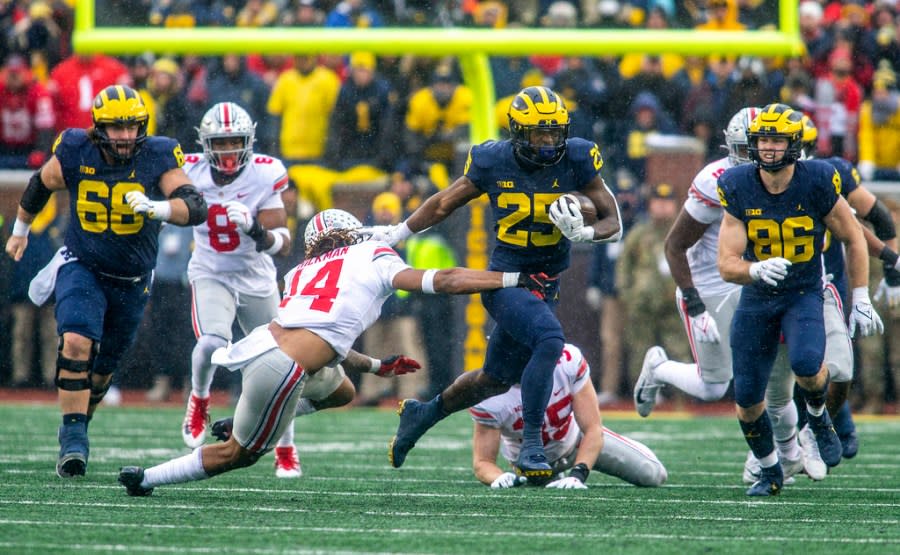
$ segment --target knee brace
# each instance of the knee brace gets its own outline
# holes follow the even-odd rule
[[[84,361],[73,360],[63,356],[62,354],[64,343],[64,338],[60,336],[58,344],[58,353],[56,369],[55,384],[58,388],[68,391],[81,391],[91,389],[91,377],[94,361],[99,350],[99,344],[93,341],[89,354],[88,360]],[[60,378],[60,370],[65,370],[78,373],[86,373],[82,378]]]

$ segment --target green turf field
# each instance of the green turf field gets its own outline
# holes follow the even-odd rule
[[[150,498],[129,498],[115,480],[119,466],[129,464],[151,465],[187,452],[180,438],[181,408],[103,408],[91,426],[91,455],[87,478],[63,482],[55,474],[57,410],[53,405],[0,405],[0,553],[389,553],[651,553],[655,555],[697,553],[900,553],[900,419],[860,419],[861,452],[854,460],[844,462],[823,482],[815,483],[803,477],[774,499],[747,499],[740,477],[746,449],[735,420],[716,417],[669,418],[659,414],[645,420],[607,414],[605,424],[652,447],[669,470],[669,482],[660,489],[640,489],[593,472],[586,492],[528,488],[494,491],[476,482],[470,470],[469,417],[461,413],[436,426],[419,444],[400,471],[389,467],[385,449],[398,421],[393,411],[370,409],[338,410],[304,417],[296,427],[305,476],[293,481],[275,479],[270,455],[252,467],[205,481],[157,488]],[[228,408],[213,409],[213,419],[229,414]]]

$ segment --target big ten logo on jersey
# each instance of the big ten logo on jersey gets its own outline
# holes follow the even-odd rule
[[[266,165],[273,164],[275,160],[271,157],[265,156],[256,156],[252,162],[256,164]]]
[[[717,180],[728,168],[724,167],[718,167],[714,169],[712,173],[712,177]]]
[[[78,183],[77,189],[76,212],[81,228],[87,232],[100,234],[108,230],[117,235],[129,235],[138,233],[143,226],[144,218],[143,214],[136,214],[125,199],[125,195],[131,191],[144,192],[144,188],[140,183],[130,182],[118,182],[110,186],[105,181],[84,179]]]
[[[202,157],[198,154],[189,154],[185,155],[185,163],[190,164],[196,164],[201,161]]]

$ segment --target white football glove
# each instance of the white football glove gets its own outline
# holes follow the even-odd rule
[[[381,241],[393,246],[411,236],[413,233],[406,224],[405,221],[395,225],[380,225],[363,227],[359,230],[363,235],[367,235],[369,240]]]
[[[585,226],[582,214],[578,208],[579,204],[576,198],[569,195],[562,195],[553,202],[548,211],[550,220],[558,227],[564,236],[573,242],[592,242],[594,237],[594,232],[593,228],[589,226]]]
[[[879,302],[883,299],[885,299],[889,307],[896,307],[900,302],[900,286],[893,287],[888,285],[885,279],[882,279],[879,283],[876,291],[872,299],[877,302]]]
[[[689,317],[692,334],[696,341],[702,343],[719,343],[720,339],[720,334],[717,328],[716,322],[707,310],[694,317]]]
[[[167,201],[152,201],[143,193],[139,191],[130,191],[125,194],[125,200],[135,213],[145,214],[152,219],[159,220],[168,220],[171,214],[171,204]]]
[[[749,272],[751,278],[755,281],[761,280],[772,286],[777,286],[780,281],[784,280],[788,272],[788,268],[793,264],[789,260],[779,257],[774,257],[763,261],[755,262],[750,265]]]
[[[519,486],[525,483],[528,480],[523,476],[518,476],[511,472],[504,472],[493,481],[490,486],[493,489],[505,489]]]
[[[853,288],[852,297],[853,307],[849,319],[849,332],[851,337],[855,337],[855,332],[859,329],[859,336],[864,337],[883,333],[884,327],[882,320],[875,310],[870,301],[866,287]]]
[[[223,204],[225,207],[228,220],[235,224],[242,232],[247,233],[252,227],[254,222],[254,218],[247,206],[237,201],[229,201]]]
[[[549,483],[545,486],[546,488],[565,489],[589,489],[580,479],[572,476],[569,476]]]

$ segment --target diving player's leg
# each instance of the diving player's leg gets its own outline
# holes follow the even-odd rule
[[[593,469],[621,479],[637,486],[654,487],[662,485],[667,480],[667,471],[653,451],[643,444],[626,436],[620,435],[604,427],[603,429],[604,439],[603,448],[594,465]]]
[[[229,471],[253,465],[257,460],[272,448],[291,422],[307,376],[303,369],[279,349],[272,349],[262,354],[246,365],[242,372],[242,392],[236,406],[231,437],[223,443],[215,443],[199,447],[189,454],[146,469],[136,466],[122,467],[118,480],[132,497],[149,495],[157,486],[205,479]]]
[[[214,377],[215,369],[211,362],[212,353],[217,349],[226,346],[232,337],[232,324],[236,315],[237,307],[235,295],[232,291],[217,281],[206,279],[199,279],[192,282],[192,323],[197,341],[191,355],[191,393],[188,399],[182,430],[183,440],[188,447],[195,448],[204,443],[209,421],[209,410],[210,388]]]

